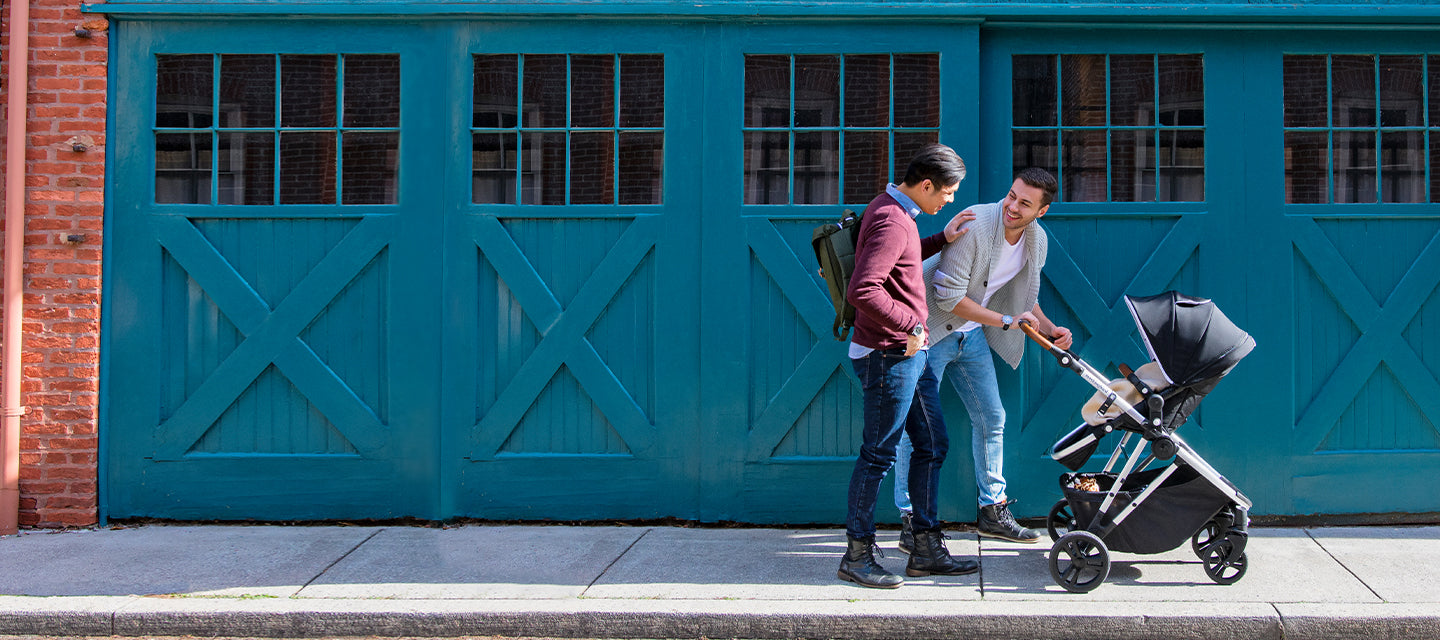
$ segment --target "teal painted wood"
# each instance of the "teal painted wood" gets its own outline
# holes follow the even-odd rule
[[[570,17],[584,15],[675,19],[751,18],[823,20],[833,17],[860,18],[878,21],[1010,19],[1067,21],[1094,20],[1133,22],[1181,21],[1200,22],[1241,19],[1263,24],[1284,21],[1415,24],[1416,19],[1432,23],[1440,19],[1440,8],[1425,2],[1323,0],[1301,3],[1260,3],[1225,0],[1178,0],[1137,5],[1104,0],[1080,2],[1014,2],[976,3],[965,0],[893,0],[792,2],[785,0],[725,0],[700,4],[675,0],[633,0],[622,2],[555,0],[528,2],[377,0],[361,3],[344,0],[312,0],[304,2],[276,2],[272,0],[232,0],[222,3],[187,0],[158,0],[84,4],[84,11],[127,16],[205,15],[254,16],[258,15],[401,16]]]
[[[698,517],[697,465],[702,465],[696,376],[698,309],[695,283],[701,175],[686,161],[699,147],[700,78],[689,71],[701,64],[691,44],[700,31],[693,27],[651,28],[623,25],[597,32],[592,25],[565,23],[541,27],[480,25],[460,30],[447,78],[460,106],[447,114],[454,148],[469,148],[473,54],[663,54],[665,83],[663,203],[646,205],[470,205],[468,156],[450,166],[453,203],[446,212],[447,245],[444,384],[442,436],[448,461],[440,480],[447,510],[452,515],[491,518],[564,519]]]
[[[102,393],[102,511],[109,517],[312,519],[370,517],[576,519],[672,517],[770,523],[839,522],[860,427],[860,397],[808,245],[810,228],[861,202],[830,205],[745,205],[742,118],[745,54],[939,53],[942,72],[939,138],[959,150],[971,169],[950,209],[920,225],[929,234],[965,204],[998,200],[1010,180],[1010,55],[1025,53],[1199,53],[1205,62],[1206,201],[1198,203],[1059,203],[1043,221],[1053,240],[1040,300],[1052,318],[1075,329],[1081,356],[1107,370],[1145,358],[1121,296],[1176,289],[1214,298],[1260,345],[1198,410],[1183,435],[1270,514],[1440,510],[1426,482],[1440,470],[1440,342],[1428,328],[1440,321],[1440,212],[1435,205],[1284,205],[1280,65],[1285,52],[1330,52],[1336,41],[1323,29],[1255,39],[1252,33],[956,24],[892,25],[863,21],[817,24],[666,21],[428,21],[226,21],[223,38],[209,23],[123,20],[113,32],[111,148],[140,151],[111,154]],[[204,206],[152,204],[155,53],[355,53],[357,42],[402,56],[399,205]],[[663,54],[666,86],[663,205],[471,205],[472,54]],[[1019,372],[999,368],[1008,413],[1007,474],[1020,516],[1041,516],[1060,495],[1046,448],[1075,425],[1090,388],[1031,348]],[[941,393],[954,436],[942,488],[942,517],[959,522],[975,518],[968,421],[953,390]],[[1433,52],[1425,30],[1395,30],[1382,36],[1346,38],[1346,52]]]
[[[424,103],[403,101],[399,206],[238,207],[152,204],[153,143],[155,56],[173,53],[394,53],[402,59],[402,95],[418,95],[435,63],[427,58],[414,27],[407,45],[392,28],[368,27],[312,38],[296,25],[234,25],[222,43],[205,28],[139,25],[122,30],[116,74],[130,80],[116,91],[118,125],[113,144],[140,152],[113,156],[113,175],[127,176],[127,188],[117,191],[107,223],[117,239],[110,261],[109,295],[125,300],[109,320],[107,337],[115,367],[107,380],[105,509],[110,517],[140,516],[290,519],[417,516],[439,518],[434,493],[437,408],[434,373],[421,373],[436,359],[438,302],[437,199],[419,182],[438,172],[438,161],[416,143],[434,136],[436,117]]]

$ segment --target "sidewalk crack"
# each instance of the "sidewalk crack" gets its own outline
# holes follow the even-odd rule
[[[1376,597],[1382,604],[1388,601],[1377,592],[1348,566],[1327,549],[1324,544],[1312,535],[1310,529],[1302,529],[1310,539],[1340,566],[1345,570]]]
[[[289,597],[294,598],[298,597],[302,592],[336,565],[384,530],[385,529],[381,528],[373,532],[363,540],[359,542],[339,557],[330,563],[298,589],[295,593]]]
[[[592,586],[597,582],[622,558],[641,540],[654,529],[647,529],[641,535],[636,538],[601,571],[586,586],[577,597],[584,598]]]

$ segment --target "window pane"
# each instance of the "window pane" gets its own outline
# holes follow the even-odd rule
[[[1075,131],[1067,130],[1062,133],[1062,143],[1064,151],[1064,164],[1062,182],[1064,200],[1072,202],[1091,202],[1104,201],[1108,198],[1107,189],[1107,165],[1106,134],[1102,131]]]
[[[1393,203],[1416,203],[1425,201],[1425,156],[1424,133],[1420,131],[1383,132],[1381,140],[1381,158],[1382,202]]]
[[[1412,127],[1424,126],[1424,70],[1421,56],[1381,56],[1379,60],[1381,77],[1380,110],[1380,127]],[[1423,163],[1411,166],[1423,166]]]
[[[211,127],[213,72],[213,57],[209,55],[157,55],[156,102],[156,127],[198,128]]]
[[[1326,56],[1292,56],[1284,56],[1283,72],[1285,121],[1284,127],[1323,127],[1328,125],[1327,113],[1328,103],[1326,97],[1327,91]]]
[[[572,134],[570,144],[570,204],[614,204],[614,135],[611,131],[599,132],[577,132]]]
[[[527,132],[522,135],[523,144],[521,166],[521,204],[548,205],[560,205],[565,203],[566,173],[566,137],[564,133],[549,133]]]
[[[1161,55],[1159,59],[1159,124],[1170,126],[1204,126],[1204,87],[1202,58],[1198,55]]]
[[[515,204],[516,200],[516,147],[517,133],[487,133],[479,132],[474,134],[472,144],[472,202],[477,203]]]
[[[336,159],[335,134],[331,132],[281,132],[280,137],[280,204],[335,204],[335,177]]]
[[[342,182],[343,204],[397,204],[397,187],[396,183],[400,134],[396,132],[344,132],[343,137],[343,169]]]
[[[1433,127],[1440,127],[1440,56],[1428,56],[1429,117],[1428,124]],[[1431,167],[1440,166],[1432,163]]]
[[[280,59],[281,71],[281,127],[335,127],[337,98],[336,91],[337,57],[333,55],[282,55]]]
[[[1335,203],[1375,203],[1377,198],[1375,152],[1375,134],[1371,132],[1349,132],[1337,131],[1334,135]]]
[[[795,137],[794,174],[794,204],[837,204],[839,187],[838,144],[839,136],[838,132],[796,132]]]
[[[210,175],[212,151],[211,132],[156,134],[156,203],[177,203],[210,204]]]
[[[1057,133],[1054,129],[1041,131],[1017,131],[1012,133],[1013,147],[1012,169],[1014,173],[1029,167],[1042,168],[1059,177]]]
[[[1153,126],[1155,122],[1155,74],[1154,55],[1112,55],[1110,61],[1111,78],[1110,97],[1111,125],[1116,126]]]
[[[1440,202],[1440,169],[1440,149],[1440,141],[1437,141],[1437,134],[1433,129],[1430,134],[1429,146],[1430,176],[1430,203]]]
[[[1062,124],[1066,126],[1104,126],[1106,122],[1106,78],[1105,55],[1066,55],[1061,58],[1061,76],[1063,85],[1062,106]]]
[[[664,90],[665,86],[664,59],[662,55],[621,55],[620,104],[620,127],[660,127],[664,125]]]
[[[1296,204],[1309,204],[1324,203],[1328,201],[1328,176],[1327,172],[1328,144],[1328,135],[1323,132],[1292,132],[1285,133],[1285,148],[1286,202]]]
[[[621,132],[619,136],[619,204],[662,204],[663,168],[663,134],[658,132]]]
[[[1056,80],[1055,74],[1056,57],[1052,55],[1025,55],[1013,57],[1012,84],[1012,118],[1014,126],[1053,126],[1057,125]]]
[[[894,55],[894,126],[899,127],[938,127],[940,95],[939,84],[939,63],[937,54]]]
[[[744,147],[745,204],[784,204],[789,202],[788,168],[789,160],[788,134],[783,132],[746,132]]]
[[[1155,180],[1155,129],[1140,130],[1118,130],[1111,133],[1113,161],[1111,169],[1111,200],[1119,202],[1156,201]]]
[[[881,131],[848,131],[844,135],[845,158],[845,178],[843,202],[849,204],[867,203],[884,189],[889,180],[888,133]]]
[[[1204,132],[1196,130],[1161,130],[1158,166],[1159,177],[1157,181],[1158,201],[1204,201]]]
[[[800,55],[795,57],[795,86],[794,127],[831,127],[839,125],[839,56]]]
[[[566,123],[566,55],[525,55],[523,64],[524,104],[524,115],[523,125],[529,127],[564,127]]]
[[[614,127],[615,92],[614,55],[573,55],[571,59],[571,125],[577,127]]]
[[[400,61],[398,55],[347,55],[344,59],[344,127],[398,127],[400,108]]]
[[[886,127],[889,123],[890,79],[889,55],[845,55],[845,127]],[[847,137],[847,176],[850,169]]]
[[[893,174],[893,180],[898,182],[903,180],[910,162],[920,151],[924,147],[938,142],[938,132],[916,132],[896,131],[894,135]]]
[[[754,55],[745,57],[745,110],[744,127],[780,127],[791,126],[788,119],[790,103],[790,59],[786,56],[770,56]]]
[[[236,128],[247,127],[273,127],[275,116],[275,55],[221,55],[221,67],[220,98],[223,116],[219,126]]]
[[[1375,118],[1376,96],[1375,60],[1373,56],[1333,56],[1332,61],[1332,102],[1336,127],[1373,127],[1376,123]]]
[[[274,134],[270,132],[223,133],[219,133],[219,167],[220,179],[219,204],[260,205],[274,205]]]
[[[474,67],[472,114],[472,127],[516,127],[518,67],[518,55],[480,55],[475,57]]]

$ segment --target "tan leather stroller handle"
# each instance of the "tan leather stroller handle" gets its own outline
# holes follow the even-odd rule
[[[1018,325],[1028,337],[1047,350],[1052,350],[1056,347],[1051,340],[1043,335],[1027,320],[1021,320]]]

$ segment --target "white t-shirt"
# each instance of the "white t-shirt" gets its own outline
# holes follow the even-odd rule
[[[995,293],[1002,288],[1020,272],[1025,263],[1024,236],[1013,245],[1007,242],[1001,243],[1001,247],[982,299],[981,306],[986,308]],[[979,322],[969,321],[956,330],[962,332],[972,330],[981,326]],[[940,336],[932,339],[937,341]]]

